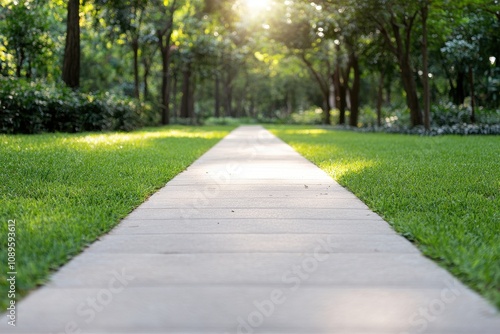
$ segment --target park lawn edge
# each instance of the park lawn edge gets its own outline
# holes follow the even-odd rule
[[[416,245],[419,250],[468,286],[481,294],[500,310],[500,227],[498,213],[500,202],[498,191],[499,181],[494,179],[496,166],[494,156],[500,156],[500,136],[454,136],[424,137],[412,135],[352,132],[312,126],[266,126],[269,130],[304,156],[357,196],[372,210],[380,215],[400,234]],[[445,158],[457,160],[454,166],[426,163]],[[419,196],[415,189],[425,192],[427,184],[439,185],[427,195]],[[416,157],[418,168],[408,171],[408,157]],[[431,173],[425,173],[434,170],[440,170],[446,182]],[[397,203],[401,198],[412,210],[406,210]],[[414,180],[415,175],[426,176],[421,185]],[[410,146],[414,151],[402,152],[400,146]],[[399,155],[392,164],[387,162],[390,155]],[[416,201],[412,204],[408,195],[416,196]],[[390,179],[403,178],[403,182]],[[440,209],[430,208],[431,203]],[[398,196],[398,191],[407,196]],[[390,191],[381,189],[386,186]],[[374,141],[370,144],[367,139]]]
[[[226,136],[236,126],[209,126],[203,127],[181,126],[168,126],[157,128],[147,128],[127,133],[120,132],[98,133],[23,135],[0,135],[0,190],[1,216],[0,235],[7,235],[7,221],[16,219],[17,301],[36,288],[45,284],[53,273],[115,227],[132,211]],[[0,272],[0,311],[5,310],[9,302],[6,270]],[[7,259],[7,237],[0,240],[0,257]]]

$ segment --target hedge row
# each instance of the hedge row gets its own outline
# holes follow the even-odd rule
[[[500,135],[500,110],[490,110],[482,108],[477,108],[476,113],[476,123],[470,124],[471,112],[471,108],[467,106],[457,106],[451,103],[445,104],[436,104],[432,106],[431,113],[431,127],[428,131],[422,126],[410,128],[408,125],[410,121],[409,118],[409,112],[404,110],[396,110],[393,117],[389,118],[383,126],[379,127],[371,125],[359,128],[337,127],[341,129],[348,129],[363,132],[379,132],[408,134],[432,136],[441,135]]]
[[[500,135],[500,124],[468,124],[464,123],[462,124],[449,125],[437,126],[432,126],[428,131],[424,127],[406,128],[385,128],[384,131],[388,133],[394,133],[413,134],[430,136],[445,135]]]
[[[104,131],[110,130],[125,131],[130,131],[140,126],[139,107],[130,99],[108,93],[100,94],[84,94],[74,91],[63,86],[45,84],[41,82],[30,82],[9,78],[0,78],[0,133],[7,133],[12,134],[21,133],[30,134],[46,132],[63,132]]]
[[[460,135],[464,136],[471,135],[500,135],[500,124],[468,124],[465,123],[461,124],[437,126],[433,126],[428,130],[421,126],[411,128],[407,127],[393,126],[388,126],[376,127],[372,126],[368,127],[356,128],[348,126],[331,126],[326,128],[332,128],[338,130],[345,130],[369,133],[388,133],[403,134],[427,136],[452,135]]]

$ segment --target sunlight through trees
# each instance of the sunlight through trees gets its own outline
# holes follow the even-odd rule
[[[0,75],[4,78],[21,78],[28,81],[42,81],[51,86],[62,82],[85,93],[101,91],[135,99],[141,107],[138,111],[144,124],[200,123],[213,117],[248,118],[262,121],[305,122],[359,126],[434,126],[441,115],[453,115],[466,123],[490,123],[499,118],[500,98],[499,38],[500,6],[497,2],[471,1],[331,0],[189,0],[98,0],[75,2],[30,0],[24,1],[0,0]]]

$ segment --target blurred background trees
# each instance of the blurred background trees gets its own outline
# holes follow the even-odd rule
[[[48,91],[56,91],[63,85],[71,87],[82,100],[105,94],[130,106],[142,125],[215,122],[235,118],[260,121],[337,124],[354,126],[392,126],[396,124],[412,127],[462,123],[493,123],[499,120],[500,91],[500,3],[494,0],[424,0],[414,1],[392,0],[317,0],[313,2],[304,0],[59,0],[0,0],[0,60],[2,129],[16,123],[16,112],[11,110],[15,104],[6,102],[11,93],[5,87],[15,87],[11,80],[21,80],[24,86],[48,87]],[[57,120],[57,116],[45,105],[40,111]]]

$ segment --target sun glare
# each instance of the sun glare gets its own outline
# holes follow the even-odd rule
[[[266,9],[268,6],[270,2],[270,0],[243,0],[243,1],[248,9],[253,12],[258,12]]]

